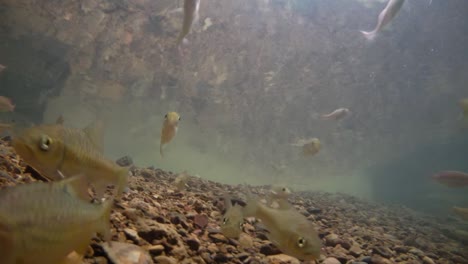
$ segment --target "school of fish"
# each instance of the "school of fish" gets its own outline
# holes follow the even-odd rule
[[[110,243],[110,215],[114,201],[122,196],[127,185],[128,168],[121,167],[103,156],[104,147],[103,122],[97,120],[82,130],[64,126],[64,120],[61,115],[55,124],[34,126],[27,128],[16,128],[13,124],[0,123],[0,133],[7,130],[12,133],[12,146],[22,159],[51,182],[38,182],[0,189],[0,255],[4,264],[71,263],[73,258],[80,262],[93,236],[100,233],[105,241]],[[296,210],[288,200],[292,192],[288,187],[277,185],[273,186],[266,198],[266,205],[247,191],[247,202],[244,207],[233,203],[231,195],[225,194],[223,198],[225,211],[219,223],[221,233],[229,238],[238,239],[243,233],[244,218],[251,217],[259,218],[268,231],[267,237],[282,251],[301,260],[315,260],[320,258],[322,243],[312,222]],[[361,31],[367,40],[372,40],[394,19],[406,0],[389,0],[379,15],[376,25],[372,31]],[[177,46],[185,42],[199,16],[200,0],[184,0],[183,9],[184,14],[180,32],[176,40]],[[180,119],[179,112],[168,112],[164,117],[161,130],[159,152],[164,157],[163,150],[176,136]],[[433,175],[434,180],[451,188],[462,188],[468,186],[468,173],[456,171],[445,171]],[[321,142],[317,137],[300,140],[290,145],[301,147],[303,156],[313,156],[320,152]],[[349,115],[351,111],[347,108],[339,108],[329,113],[320,115],[320,119],[338,121]],[[173,184],[178,191],[182,191],[187,187],[190,176],[185,170],[177,176]],[[16,106],[10,98],[0,95],[0,112],[14,112]],[[452,211],[461,218],[468,221],[468,208],[453,206]],[[463,116],[468,120],[468,97],[459,101]],[[104,197],[109,184],[116,188],[110,197]],[[95,196],[100,202],[91,202],[90,188],[95,190]],[[0,64],[0,74],[8,67]]]

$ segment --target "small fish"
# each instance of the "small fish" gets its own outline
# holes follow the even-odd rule
[[[168,143],[173,139],[177,132],[178,128],[178,123],[181,119],[179,114],[176,112],[168,112],[165,116],[165,117],[161,133],[160,144],[160,153],[163,158],[163,149],[164,145]]]
[[[55,124],[58,124],[63,125],[64,123],[64,119],[63,115],[60,115],[56,120]]]
[[[224,200],[226,213],[223,216],[220,226],[221,231],[224,236],[228,238],[232,238],[237,239],[242,232],[242,225],[244,221],[242,210],[242,208],[240,205],[236,204],[232,207],[231,198],[229,195],[225,195]]]
[[[0,96],[0,112],[13,112],[15,108],[15,106],[9,98],[2,96]]]
[[[401,8],[405,0],[389,0],[386,7],[382,10],[378,17],[378,22],[374,30],[368,32],[366,31],[359,31],[369,40],[373,40],[380,31],[392,20]]]
[[[189,174],[186,172],[188,171],[183,171],[183,172],[178,174],[174,180],[173,184],[179,192],[183,190],[187,187],[187,183],[189,179]]]
[[[311,138],[309,139],[301,139],[296,142],[297,143],[293,143],[290,145],[295,146],[302,147],[304,157],[305,156],[312,156],[316,154],[320,151],[321,147],[321,143],[319,139],[317,138]]]
[[[6,66],[5,66],[1,64],[0,65],[0,74],[5,68],[6,70]]]
[[[106,242],[110,242],[110,214],[114,200],[108,200],[100,204],[95,204],[84,201],[76,196],[72,186],[79,182],[84,181],[84,175],[79,175],[57,182],[37,182],[0,189],[0,253],[2,260],[1,264],[10,264],[63,263],[68,260],[68,255],[74,251],[79,255],[84,255],[95,233],[100,233]]]
[[[287,209],[276,209],[265,206],[255,199],[249,193],[248,197],[247,204],[243,209],[243,213],[244,217],[248,217],[252,216],[261,220],[263,225],[266,227],[269,232],[267,236],[271,242],[275,244],[282,252],[302,260],[312,260],[320,258],[321,248],[321,241],[312,223],[305,216],[301,214],[292,206]]]
[[[88,183],[93,185],[98,199],[103,197],[108,185],[114,184],[117,190],[117,196],[121,195],[125,189],[127,182],[128,168],[124,168],[105,158],[102,153],[103,145],[103,126],[102,122],[94,122],[83,130],[68,128],[60,124],[35,126],[25,129],[12,137],[12,145],[15,150],[29,165],[35,169],[45,177],[51,180],[59,180],[63,178],[82,173],[87,175]],[[81,190],[80,195],[83,199],[88,197],[88,192],[87,187]]]
[[[184,15],[182,27],[182,28],[178,37],[176,41],[176,45],[178,46],[183,42],[185,38],[189,33],[194,22],[198,20],[199,12],[200,0],[184,0],[184,9],[183,7]]]
[[[321,115],[321,119],[324,120],[339,120],[341,119],[350,113],[350,110],[346,108],[339,108],[328,114],[325,114]]]
[[[268,205],[272,206],[273,208],[285,209],[289,209],[289,204],[288,199],[291,194],[292,193],[290,189],[284,186],[280,185],[273,185],[271,189],[266,198],[267,204]],[[276,201],[276,207],[273,207],[273,206]]]
[[[467,119],[468,119],[468,98],[465,98],[461,100],[460,99],[459,104],[462,109],[464,118]]]
[[[468,208],[454,207],[452,209],[454,213],[455,213],[463,219],[463,220],[468,221]]]
[[[438,182],[452,188],[468,187],[468,173],[466,173],[458,171],[441,171],[443,172],[439,172],[432,176],[432,178]]]

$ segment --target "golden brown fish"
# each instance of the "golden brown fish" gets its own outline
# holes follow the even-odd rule
[[[284,206],[289,208],[280,210],[267,207],[251,197],[249,193],[247,204],[243,209],[243,215],[246,217],[252,216],[260,219],[269,232],[268,237],[282,252],[302,260],[312,260],[320,258],[321,248],[321,241],[312,223],[305,216],[301,214],[292,206]]]
[[[273,185],[271,189],[267,196],[267,205],[271,205],[273,208],[272,203],[276,202],[279,209],[285,209],[290,207],[282,208],[283,205],[288,205],[289,203],[287,202],[289,197],[291,194],[291,190],[285,186],[279,185]],[[281,201],[285,201],[286,203],[281,202]]]
[[[160,144],[160,152],[161,156],[165,156],[163,154],[163,149],[164,145],[168,143],[173,139],[177,132],[178,127],[178,123],[180,120],[180,115],[176,112],[168,112],[165,116],[165,117],[161,133]]]
[[[310,139],[301,139],[296,142],[297,143],[290,144],[293,146],[297,146],[302,147],[304,157],[305,156],[312,156],[316,154],[320,151],[321,147],[321,143],[319,139],[317,138],[312,138]]]
[[[468,208],[454,207],[452,209],[454,213],[461,217],[463,220],[468,221]]]
[[[100,204],[92,204],[77,197],[73,186],[76,181],[81,182],[85,180],[85,176],[76,176],[59,182],[38,182],[0,189],[0,255],[2,259],[2,264],[11,264],[64,263],[71,252],[75,251],[80,255],[84,254],[95,233],[101,233],[107,242],[110,238],[110,214],[113,203],[112,199]]]
[[[174,180],[173,184],[179,192],[183,190],[187,187],[187,183],[189,179],[189,176],[187,172],[186,171],[182,171],[184,172],[178,174]]]
[[[115,185],[117,192],[117,196],[120,196],[126,187],[127,181],[128,169],[119,166],[113,162],[104,158],[102,151],[102,123],[98,122],[89,126],[83,130],[67,128],[60,124],[35,126],[27,129],[16,135],[13,135],[12,144],[17,153],[31,166],[50,180],[59,180],[63,178],[82,173],[87,175],[88,183],[92,185],[95,189],[97,198],[102,198],[108,185]],[[88,197],[88,192],[86,187],[80,191],[80,196],[84,198]]]
[[[226,212],[223,216],[222,221],[220,227],[222,234],[228,238],[233,238],[238,239],[242,231],[242,225],[244,221],[242,210],[242,207],[236,204],[232,207],[231,198],[229,195],[225,195],[224,200],[225,208]]]
[[[459,104],[462,109],[464,118],[467,119],[468,119],[468,98],[465,98],[461,100],[460,99]]]
[[[184,0],[184,7],[183,9],[184,13],[184,17],[181,31],[176,41],[176,45],[180,45],[189,33],[191,29],[193,22],[197,20],[198,19],[198,15],[200,3],[200,0]]]
[[[458,171],[441,171],[443,172],[439,172],[432,176],[433,179],[438,182],[452,188],[456,188],[467,187],[468,185],[468,173],[466,173]]]
[[[376,36],[395,16],[401,8],[405,0],[389,0],[386,6],[381,12],[378,17],[378,22],[374,30],[368,32],[366,31],[361,31],[362,34],[369,40],[373,40]]]
[[[15,108],[15,106],[12,102],[11,99],[3,96],[0,96],[0,112],[13,112]]]

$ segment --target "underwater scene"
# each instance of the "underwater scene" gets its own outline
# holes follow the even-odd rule
[[[393,264],[468,263],[468,0],[38,0],[0,0],[0,264],[208,264],[212,263],[279,264]]]

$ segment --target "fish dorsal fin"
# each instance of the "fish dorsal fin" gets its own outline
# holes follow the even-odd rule
[[[96,120],[82,130],[88,137],[93,144],[100,153],[103,153],[104,149],[104,125],[103,121],[99,120]]]

